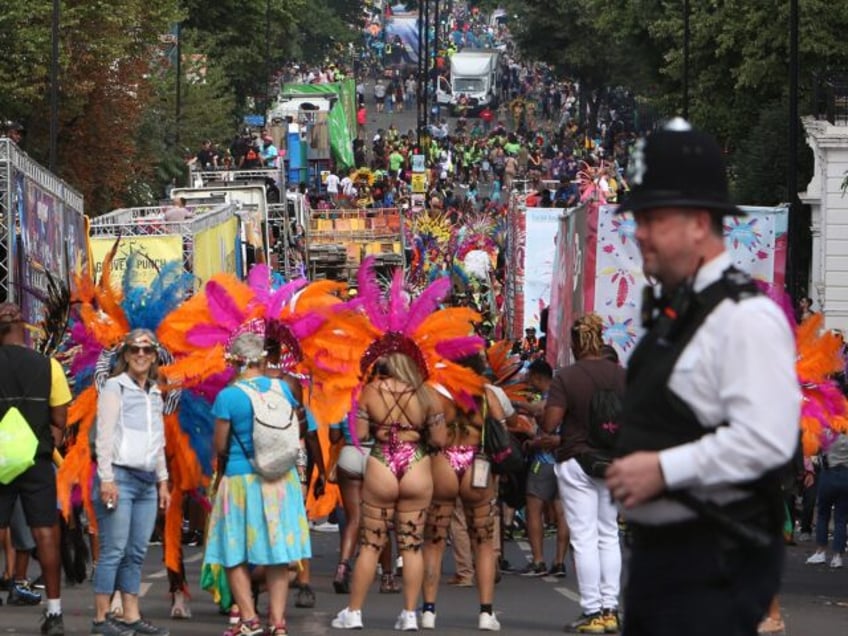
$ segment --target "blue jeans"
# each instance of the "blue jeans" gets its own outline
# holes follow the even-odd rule
[[[95,512],[98,524],[100,552],[94,576],[94,594],[111,594],[116,590],[137,596],[140,587],[142,568],[157,515],[157,484],[147,482],[116,465],[113,469],[118,492],[118,500],[113,510],[108,510],[99,497],[100,479],[95,477],[93,495]]]
[[[843,553],[846,548],[846,523],[848,523],[848,467],[841,466],[833,468],[822,470],[819,475],[817,508],[816,543],[819,547],[827,547],[828,528],[832,507],[833,509],[834,531],[832,548],[835,553]]]

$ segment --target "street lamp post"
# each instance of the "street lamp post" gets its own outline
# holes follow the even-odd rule
[[[270,108],[270,91],[271,59],[270,28],[271,30],[271,0],[266,0],[265,33],[265,83],[264,112],[262,114],[264,124],[267,128],[268,123],[265,119]]]
[[[799,245],[801,238],[801,211],[798,196],[797,158],[798,152],[798,127],[799,123],[798,108],[799,58],[799,0],[790,0],[789,33],[789,93],[787,183],[789,206],[787,287],[792,298],[796,298],[803,291],[799,275],[801,251]]]
[[[689,120],[689,63],[690,41],[690,9],[689,0],[684,0],[683,7],[684,16],[683,25],[683,62],[682,66],[683,86],[683,118]]]
[[[50,171],[55,173],[57,169],[58,139],[58,102],[59,46],[60,0],[53,0],[52,15],[52,43],[50,73],[50,112],[49,135],[49,153],[48,166]]]
[[[179,148],[182,110],[182,65],[181,42],[181,23],[177,23],[176,30],[176,49],[175,72],[175,84],[176,88],[175,99],[175,124],[174,141],[175,147]]]

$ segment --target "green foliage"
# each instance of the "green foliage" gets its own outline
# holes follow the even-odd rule
[[[202,141],[206,139],[227,143],[239,124],[235,114],[235,95],[220,65],[208,56],[196,58],[197,55],[204,55],[196,46],[194,36],[183,30],[181,52],[184,61],[182,65],[183,80],[181,84],[181,113],[178,131],[176,107],[176,75],[174,66],[164,68],[153,77],[154,96],[139,129],[137,142],[156,160],[149,184],[154,200],[162,197],[166,186],[174,182],[178,185],[185,185],[187,180],[186,158],[198,150]],[[203,69],[203,81],[191,81]],[[147,201],[139,205],[149,205],[154,201]]]
[[[786,173],[786,146],[778,153],[779,138],[786,137],[786,108],[780,122],[780,105],[788,102],[789,2],[751,2],[747,0],[690,0],[689,115],[694,124],[716,135],[728,153],[747,203],[767,203],[784,199],[777,190]],[[683,111],[683,0],[511,0],[511,11],[522,15],[516,39],[524,55],[546,62],[582,81],[585,88],[622,85],[635,92],[640,101],[669,118]],[[810,110],[804,106],[811,103],[813,73],[848,68],[848,3],[829,0],[800,0],[799,46],[801,115]],[[759,158],[749,155],[761,139],[766,140]],[[752,169],[756,160],[763,162],[761,169]]]
[[[220,63],[235,92],[238,107],[260,111],[270,85],[269,77],[291,62],[323,62],[329,55],[330,61],[339,62],[334,53],[340,46],[360,38],[360,17],[362,4],[360,0],[221,0],[213,3],[203,0],[187,0],[188,18],[184,26],[196,33],[198,46]]]
[[[758,116],[758,120],[745,139],[741,140],[737,147],[734,158],[735,176],[732,186],[734,199],[748,204],[769,205],[776,205],[790,200],[787,190],[787,171],[789,152],[786,114],[788,106],[785,100],[776,100],[762,106]],[[812,151],[805,145],[800,146],[797,161],[799,178],[798,182],[802,185],[808,182],[812,175],[813,165]],[[799,121],[798,128],[799,139],[803,139],[803,132]]]

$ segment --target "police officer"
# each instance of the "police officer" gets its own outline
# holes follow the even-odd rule
[[[692,129],[683,119],[676,119],[637,145],[633,156],[630,195],[618,210],[634,213],[645,275],[659,282],[663,294],[657,299],[649,287],[642,318],[648,330],[629,361],[618,458],[606,472],[607,487],[622,507],[631,530],[632,556],[625,605],[624,635],[753,635],[779,585],[783,559],[781,530],[783,515],[779,486],[772,473],[789,461],[796,446],[801,397],[794,368],[795,347],[791,330],[778,305],[759,293],[749,277],[735,269],[724,246],[722,216],[743,214],[730,202],[725,168],[718,145],[710,136]]]

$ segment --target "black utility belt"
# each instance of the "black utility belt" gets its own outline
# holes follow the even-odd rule
[[[715,513],[709,518],[701,514],[690,520],[658,525],[636,524],[628,524],[630,544],[640,547],[666,546],[705,541],[715,541],[717,537],[726,537],[745,542],[753,536],[755,541],[768,542],[770,538],[779,536],[774,514],[763,499],[755,497],[747,497],[722,506],[707,504]]]
[[[711,539],[715,536],[716,530],[714,526],[705,521],[698,519],[693,520],[659,525],[652,525],[628,523],[627,528],[627,543],[632,546],[646,548],[696,543],[701,539]]]

